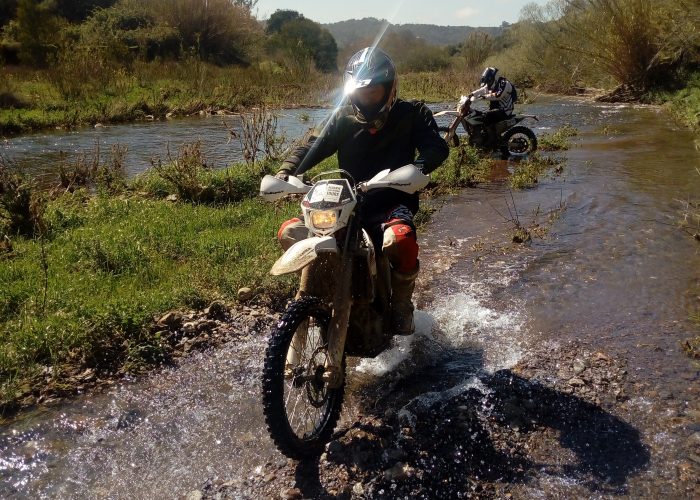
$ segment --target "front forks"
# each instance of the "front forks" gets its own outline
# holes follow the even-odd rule
[[[297,298],[308,295],[316,296],[329,301],[332,297],[332,316],[325,339],[328,346],[328,353],[324,368],[323,380],[327,382],[329,388],[339,388],[342,384],[344,375],[342,367],[349,320],[353,302],[352,293],[352,267],[351,252],[343,252],[342,262],[338,262],[337,255],[332,254],[320,256],[306,267],[302,269],[299,290]],[[308,320],[301,324],[294,336],[286,358],[285,378],[291,378],[295,375],[292,373],[293,367],[299,366],[308,338]]]

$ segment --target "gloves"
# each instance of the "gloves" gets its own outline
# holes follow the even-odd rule
[[[291,171],[289,169],[283,168],[276,173],[274,177],[275,177],[282,180],[287,181],[290,175],[291,175]]]

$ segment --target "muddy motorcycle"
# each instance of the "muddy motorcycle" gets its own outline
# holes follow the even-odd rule
[[[390,325],[391,281],[388,261],[374,246],[369,235],[360,225],[366,193],[377,188],[394,188],[411,194],[427,185],[429,178],[412,164],[392,171],[384,170],[367,182],[356,183],[346,171],[338,170],[322,174],[311,180],[310,186],[292,176],[286,181],[266,175],[261,182],[260,192],[264,199],[273,201],[287,194],[304,194],[301,206],[308,237],[292,245],[275,263],[270,271],[274,276],[301,272],[299,291],[288,306],[271,334],[265,356],[262,380],[263,408],[269,433],[279,450],[288,457],[298,459],[320,455],[330,438],[339,418],[344,395],[346,356],[374,357],[389,347],[391,339]]]
[[[460,142],[460,137],[456,131],[461,124],[467,135],[468,144],[478,148],[494,151],[499,151],[504,158],[525,156],[534,152],[537,148],[537,137],[531,129],[519,123],[527,119],[539,120],[535,115],[513,115],[509,118],[495,124],[495,141],[489,134],[487,128],[483,121],[484,113],[471,107],[476,97],[462,96],[456,110],[447,110],[436,113],[435,117],[448,115],[454,117],[449,126],[442,126],[438,128],[449,146],[458,146]]]

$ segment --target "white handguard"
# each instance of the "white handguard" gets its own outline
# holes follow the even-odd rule
[[[271,175],[267,175],[262,178],[260,189],[260,195],[267,201],[274,201],[281,198],[286,195],[291,194],[303,194],[307,192],[311,189],[311,186],[304,184],[301,180],[294,176],[290,175],[287,182]]]
[[[392,171],[384,170],[365,183],[360,186],[360,190],[367,191],[378,188],[393,188],[407,193],[412,194],[428,185],[430,178],[414,165],[409,164]]]

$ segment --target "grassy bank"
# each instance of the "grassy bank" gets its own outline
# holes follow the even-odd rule
[[[674,116],[681,122],[696,132],[700,134],[700,71],[690,74],[687,80],[687,85],[683,88],[677,91],[657,92],[650,95],[650,99],[654,102],[662,104],[667,107]]]
[[[179,308],[203,308],[216,298],[233,303],[240,287],[250,287],[257,295],[288,296],[293,290],[294,278],[271,278],[267,272],[280,252],[274,236],[281,221],[298,214],[298,200],[268,204],[256,197],[260,176],[275,167],[237,165],[220,172],[201,170],[194,174],[201,193],[209,193],[205,202],[186,202],[181,186],[168,180],[168,174],[152,170],[130,182],[115,194],[89,195],[84,188],[49,198],[42,217],[43,230],[33,236],[11,236],[0,250],[0,407],[7,409],[38,394],[44,387],[47,370],[51,373],[52,384],[70,393],[69,376],[87,368],[107,377],[166,360],[168,347],[150,325],[166,311]],[[482,181],[488,172],[490,163],[468,148],[454,149],[446,163],[433,175],[432,191],[442,193]],[[336,168],[335,159],[329,159],[316,170]]]
[[[275,108],[332,105],[342,77],[336,74],[324,74],[312,71],[304,75],[289,73],[271,63],[248,67],[220,67],[194,60],[183,62],[153,63],[136,63],[128,70],[121,68],[96,75],[87,75],[83,78],[76,78],[63,68],[42,71],[23,68],[3,68],[6,77],[0,83],[0,137],[54,128],[67,129],[98,124],[139,121],[222,111],[239,111],[258,106]],[[401,98],[437,102],[454,102],[478,80],[478,75],[452,72],[408,73],[399,78]]]
[[[302,77],[283,71],[272,63],[248,67],[219,67],[193,59],[189,61],[162,63],[136,63],[128,70],[121,68],[79,78],[64,67],[41,71],[22,68],[3,68],[3,80],[0,84],[0,136],[8,136],[49,128],[70,128],[101,123],[125,122],[152,119],[162,119],[167,116],[186,116],[202,112],[235,111],[255,106],[283,107],[314,106],[328,102],[337,83],[335,77],[311,71]]]

